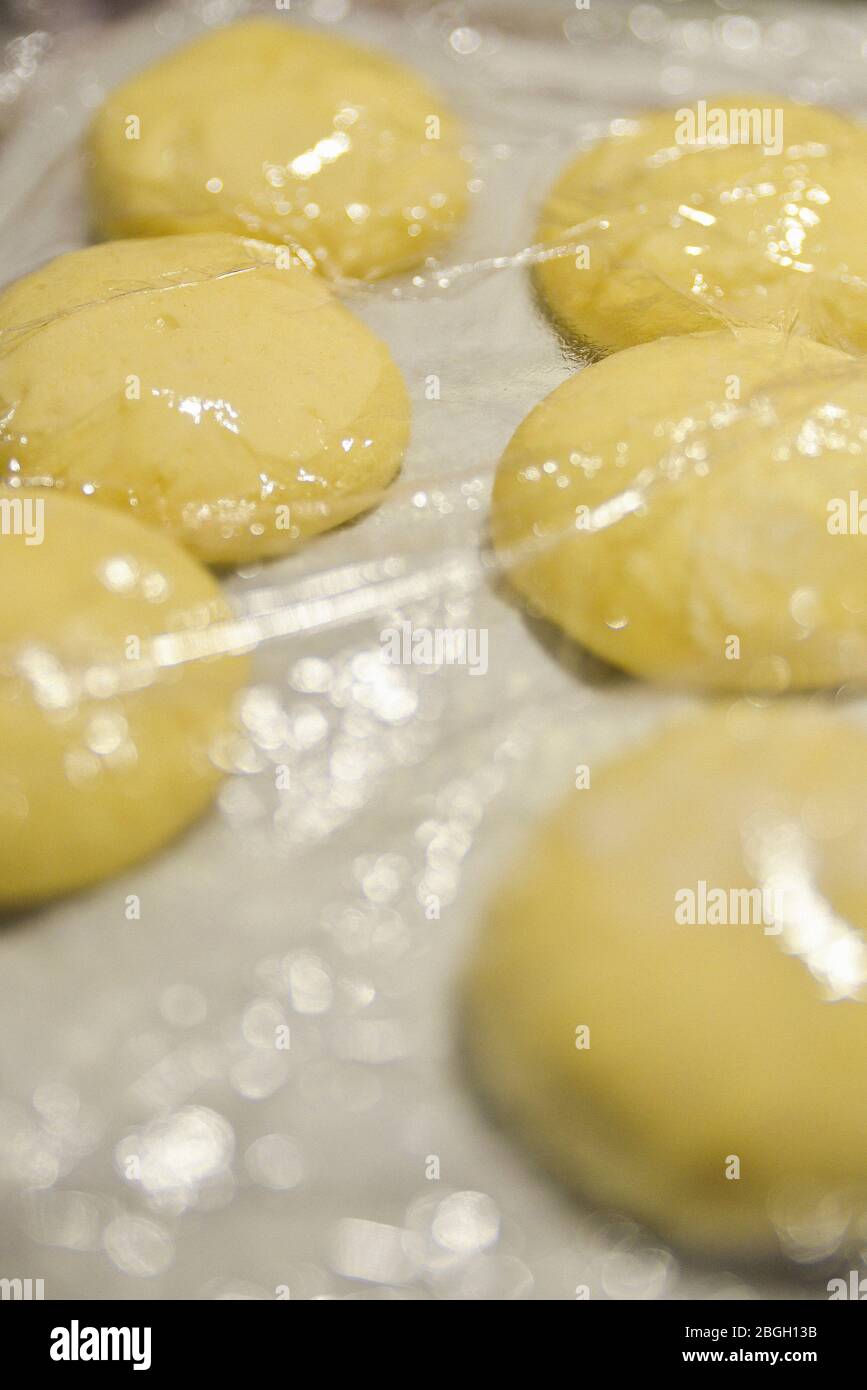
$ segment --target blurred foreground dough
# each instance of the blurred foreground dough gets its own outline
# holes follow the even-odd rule
[[[518,868],[509,872],[496,897],[466,983],[467,1036],[477,1079],[543,1162],[589,1199],[631,1213],[672,1239],[706,1250],[759,1254],[784,1246],[803,1259],[828,1255],[867,1229],[867,943],[867,906],[862,867],[867,860],[867,731],[830,714],[796,707],[756,710],[713,711],[676,725],[597,773],[541,825]],[[689,920],[688,889],[700,915],[701,883],[731,895],[730,924]],[[756,891],[765,888],[767,908],[758,912]]]
[[[120,514],[53,493],[0,491],[0,768],[0,905],[21,905],[89,885],[146,857],[198,816],[211,801],[221,777],[213,758],[232,735],[234,705],[249,671],[246,657],[180,661],[211,624],[231,617],[212,576],[165,537]],[[152,639],[167,632],[177,636],[154,647]]]

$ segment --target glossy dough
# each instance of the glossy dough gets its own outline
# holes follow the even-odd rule
[[[492,533],[501,562],[518,590],[544,615],[597,655],[637,675],[707,687],[778,690],[832,686],[867,675],[867,592],[863,536],[857,527],[838,535],[835,503],[844,506],[847,527],[851,493],[867,498],[867,375],[859,361],[807,340],[751,329],[661,340],[617,354],[574,375],[543,401],[518,428],[501,461],[493,493]]]
[[[388,57],[318,33],[255,20],[220,29],[143,72],[111,95],[96,117],[90,135],[91,198],[97,231],[106,238],[220,230],[303,246],[328,274],[372,279],[409,268],[439,249],[465,211],[468,169],[460,153],[460,134],[455,121],[423,79]]]
[[[476,1077],[544,1162],[589,1199],[634,1214],[669,1238],[707,1250],[765,1254],[783,1245],[797,1256],[816,1260],[856,1237],[867,1212],[867,1113],[863,1097],[866,1070],[867,898],[861,869],[867,857],[867,732],[831,714],[796,707],[759,711],[738,708],[691,717],[598,771],[539,828],[518,868],[509,872],[496,898],[466,983],[467,1036]],[[701,882],[727,892],[764,886],[778,893],[780,933],[773,909],[726,924],[675,922],[675,895]],[[589,1046],[576,1047],[580,1027],[589,1028]]]
[[[231,735],[234,704],[248,672],[248,659],[236,656],[174,663],[209,626],[231,617],[213,577],[167,538],[120,514],[57,494],[22,491],[2,494],[4,526],[0,541],[0,905],[30,903],[88,885],[144,858],[192,821],[210,802],[221,776],[213,759]],[[36,535],[24,512],[10,510],[29,501],[43,504],[43,543],[28,545],[22,527]],[[178,639],[155,647],[152,638],[175,631]]]
[[[333,298],[323,279],[297,262],[287,250],[216,234],[109,243],[60,257],[0,294],[0,473],[40,485],[46,481],[125,509],[164,529],[208,562],[241,562],[284,552],[306,537],[334,526],[375,504],[399,468],[409,431],[409,404],[403,380],[383,343]]]
[[[578,270],[575,254],[549,258],[536,267],[537,286],[556,320],[570,334],[607,352],[671,334],[717,329],[727,322],[771,325],[800,332],[852,352],[867,349],[867,244],[862,233],[867,219],[867,130],[826,109],[795,105],[768,95],[709,97],[706,108],[728,111],[781,111],[781,152],[774,154],[755,144],[703,145],[678,143],[676,134],[687,130],[674,111],[652,112],[618,123],[618,131],[564,168],[544,206],[536,238],[550,247],[587,246],[590,264]]]

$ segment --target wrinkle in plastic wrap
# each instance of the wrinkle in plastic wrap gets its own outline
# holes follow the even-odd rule
[[[627,1220],[572,1202],[545,1179],[475,1103],[456,1048],[453,983],[492,887],[530,820],[570,783],[576,766],[618,748],[693,698],[629,679],[524,612],[509,580],[521,558],[492,548],[487,514],[496,462],[526,414],[581,366],[584,357],[541,314],[530,271],[575,253],[574,241],[534,242],[542,202],[567,159],[642,105],[671,106],[713,91],[779,90],[795,98],[857,109],[864,16],[826,5],[733,14],[726,7],[679,5],[546,6],[442,5],[409,7],[404,15],[346,4],[293,5],[292,20],[381,46],[439,88],[463,125],[470,205],[436,262],[375,284],[337,276],[336,297],[386,343],[410,390],[413,431],[400,473],[362,517],[278,559],[251,559],[221,579],[234,616],[200,631],[158,635],[151,656],[158,671],[237,649],[253,652],[254,675],[240,702],[238,735],[223,746],[217,812],[153,857],[87,893],[5,922],[0,948],[5,1067],[0,1105],[0,1169],[5,1260],[22,1277],[45,1278],[47,1296],[523,1299],[591,1297],[754,1297],[812,1292],[786,1272],[764,1279],[693,1267]],[[46,56],[1,153],[4,184],[17,192],[0,225],[5,280],[88,241],[78,140],[103,96],[133,72],[237,11],[227,4],[165,7]],[[484,641],[484,663],[384,663],[383,632],[462,632]],[[861,416],[853,403],[848,438],[861,450]],[[860,367],[844,363],[833,378],[858,386]],[[670,457],[654,488],[677,487]],[[141,900],[140,921],[125,917],[128,894]],[[214,427],[232,433],[228,407]],[[128,291],[154,298],[152,283]]]

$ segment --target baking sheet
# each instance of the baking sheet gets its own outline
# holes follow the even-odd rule
[[[580,363],[537,313],[525,267],[538,203],[567,155],[629,110],[724,90],[770,89],[859,110],[867,19],[855,6],[684,4],[452,4],[389,6],[294,0],[286,19],[369,41],[409,61],[440,86],[464,121],[473,156],[473,207],[444,267],[345,294],[349,305],[388,341],[413,397],[413,440],[401,478],[376,512],[281,561],[249,568],[225,581],[241,612],[279,612],[285,634],[261,643],[245,715],[248,737],[213,815],[157,857],[96,890],[4,924],[0,937],[0,1277],[43,1278],[46,1297],[532,1299],[728,1297],[824,1297],[827,1272],[719,1269],[688,1264],[631,1222],[572,1201],[531,1164],[516,1141],[494,1127],[463,1079],[452,985],[490,889],[533,817],[573,781],[575,765],[596,760],[687,703],[598,666],[522,613],[489,562],[484,521],[493,468],[514,427]],[[48,50],[9,111],[0,157],[0,268],[5,281],[88,239],[76,142],[92,110],[119,80],[212,24],[273,6],[208,2],[154,7],[127,24],[67,34]],[[469,627],[488,633],[488,671],[383,665],[379,634],[405,620],[422,627]],[[141,898],[141,920],[126,920],[127,895]],[[442,905],[439,920],[424,913],[432,893]]]

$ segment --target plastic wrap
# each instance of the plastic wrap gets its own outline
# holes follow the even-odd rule
[[[531,821],[574,781],[575,767],[602,758],[698,699],[675,668],[667,686],[630,678],[527,610],[515,589],[515,555],[491,545],[488,506],[497,465],[514,431],[537,404],[584,365],[583,348],[561,337],[540,309],[530,269],[575,245],[534,241],[542,204],[565,162],[632,112],[723,91],[773,90],[857,112],[865,16],[829,5],[757,8],[748,15],[709,5],[417,5],[403,11],[313,0],[285,19],[382,47],[441,90],[463,128],[469,208],[436,259],[389,280],[335,279],[334,294],[386,344],[410,392],[412,433],[399,476],[371,496],[364,516],[273,559],[251,559],[220,577],[234,617],[203,632],[162,633],[156,659],[163,668],[241,649],[254,654],[253,678],[240,703],[238,736],[221,744],[218,808],[181,840],[89,892],[5,921],[0,947],[4,1067],[0,1097],[0,1163],[7,1262],[24,1277],[45,1278],[47,1296],[522,1299],[591,1297],[823,1297],[825,1274],[793,1263],[763,1277],[694,1265],[628,1220],[577,1203],[539,1174],[516,1141],[494,1128],[465,1077],[453,987],[492,889]],[[4,281],[88,242],[81,136],[100,101],[131,73],[241,10],[273,14],[271,7],[224,4],[162,6],[46,59],[0,152],[6,203],[0,234]],[[836,374],[857,394],[861,366],[853,361]],[[854,404],[848,443],[863,448]]]

